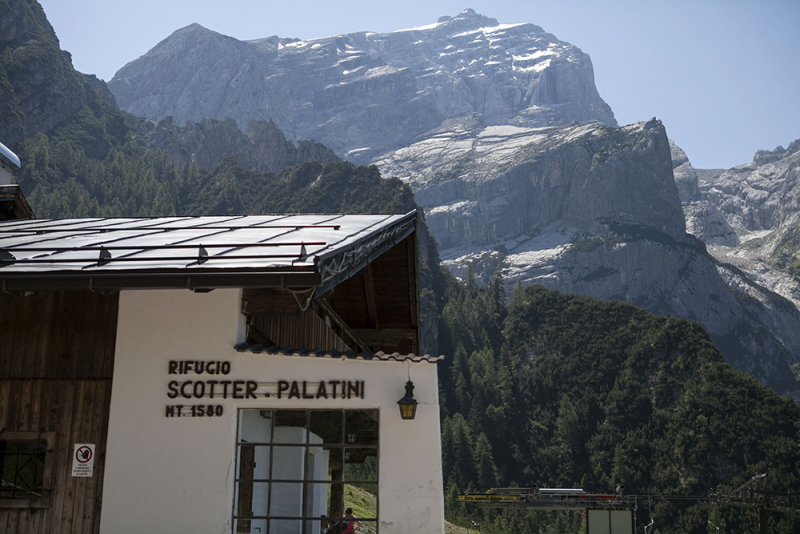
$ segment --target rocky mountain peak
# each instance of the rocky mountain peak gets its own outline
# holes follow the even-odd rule
[[[224,35],[209,29],[196,22],[175,31],[165,39],[160,42],[152,49],[146,53],[144,57],[151,55],[158,57],[174,53],[179,50],[189,51],[198,46],[206,48],[213,43],[214,46],[224,46],[240,42],[236,39]],[[121,69],[122,70],[126,69],[130,63]]]
[[[538,127],[569,124],[576,121],[597,121],[616,127],[614,115],[595,89],[591,59],[577,47],[561,41],[533,24],[504,24],[468,9],[452,17],[443,17],[438,23],[389,33],[360,32],[302,41],[272,37],[244,42],[193,25],[174,33],[145,55],[123,67],[109,84],[123,110],[157,121],[172,115],[179,124],[208,117],[223,120],[230,116],[242,126],[252,120],[271,120],[294,140],[311,139],[322,142],[342,156],[359,163],[370,163],[385,153],[403,147],[452,118],[479,113],[487,124]]]
[[[177,32],[196,31],[207,32],[213,32],[200,24],[195,22],[195,23],[190,24],[185,27],[181,29],[177,30]]]
[[[469,28],[494,27],[499,25],[497,19],[487,17],[478,13],[470,7],[455,16],[443,16],[438,19],[437,24],[442,25],[451,31],[462,31]]]

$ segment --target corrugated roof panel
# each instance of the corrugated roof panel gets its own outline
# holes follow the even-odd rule
[[[306,226],[326,224],[339,224],[339,220],[343,217],[347,217],[340,214],[299,214],[285,217],[282,219],[266,224],[271,224],[276,225],[283,224],[301,226]],[[263,226],[264,224],[259,225]]]
[[[13,247],[42,241],[42,236],[43,235],[29,232],[8,232],[0,233],[0,248]],[[64,232],[59,235],[60,239],[73,235],[69,232]]]
[[[256,226],[264,224],[274,223],[278,223],[287,217],[286,215],[263,215],[259,216],[239,216],[229,220],[224,223],[227,226],[235,228],[238,227],[244,228]]]
[[[293,235],[296,231],[288,228],[277,228],[269,227],[257,228],[243,227],[231,230],[226,230],[214,229],[213,233],[209,233],[207,238],[203,243],[218,245],[253,244],[267,242],[295,242]]]
[[[101,224],[109,219],[93,218],[86,219],[38,219],[7,221],[3,221],[0,227],[0,231],[13,230],[27,230],[32,231],[68,228],[77,224],[84,225],[88,225],[94,223]]]
[[[140,247],[144,249],[151,247],[167,247],[171,246],[196,243],[204,239],[213,239],[213,236],[225,232],[225,230],[196,228],[192,228],[165,230],[160,228],[149,230],[140,230],[138,235],[125,236],[123,239],[115,239],[113,242],[109,240],[108,247]],[[112,235],[108,237],[116,237]]]
[[[91,265],[91,263],[28,263],[16,262],[14,263],[4,264],[0,269],[0,278],[4,275],[27,273],[31,273],[48,274],[56,271],[61,272],[80,272],[82,267]]]
[[[246,256],[259,256],[265,258],[299,258],[304,253],[305,257],[312,256],[317,251],[323,249],[326,245],[291,243],[268,247],[260,246],[241,247],[233,249],[220,249],[213,247],[207,247],[204,245],[210,256],[222,258],[240,258]]]
[[[108,247],[114,257],[122,256],[148,259],[179,256],[183,258],[200,256],[200,246],[205,249],[209,257],[231,253],[241,255],[254,255],[259,253],[249,252],[257,244],[263,241],[271,242],[271,238],[287,233],[285,229],[264,228],[260,230],[246,229],[228,230],[192,228],[190,229],[178,229],[162,232],[155,236],[127,239],[111,244]],[[288,254],[278,250],[282,247],[258,247],[262,255]],[[299,255],[300,247],[296,246],[290,252]],[[136,246],[147,247],[136,250],[129,249]]]
[[[3,222],[0,225],[0,232],[11,232],[17,230],[23,226],[27,223],[32,220],[40,220],[38,219],[18,219],[14,220],[1,221]]]
[[[96,221],[85,223],[81,219],[65,220],[66,224],[54,225],[58,230],[79,230],[96,231],[94,230],[106,231],[110,230],[114,231],[129,228],[142,228],[156,224],[155,220],[147,218],[139,218],[135,219],[127,218],[107,218]],[[54,224],[59,220],[53,220]]]
[[[352,231],[362,231],[373,225],[382,223],[395,217],[396,216],[379,214],[377,215],[361,215],[357,221],[346,216],[340,218],[335,224],[339,225],[342,229]]]
[[[199,228],[200,227],[216,225],[228,225],[233,221],[238,221],[241,217],[237,216],[203,216],[199,217],[183,217],[167,222],[162,222],[158,219],[153,219],[159,228],[164,229]]]
[[[188,264],[185,268],[189,270],[214,269],[227,269],[231,270],[238,269],[243,269],[247,270],[256,269],[264,269],[287,270],[298,268],[313,268],[314,264],[307,261],[303,262],[286,258],[282,259],[277,258],[269,260],[247,259],[228,259],[221,261],[210,261],[200,264],[196,263]]]
[[[235,263],[245,262],[255,267],[268,267],[289,264],[301,258],[301,246],[263,247],[229,248],[221,249],[203,244],[202,250],[199,246],[175,248],[167,250],[161,249],[154,249],[142,251],[122,251],[110,250],[111,258],[108,262],[123,261],[129,263],[131,267],[138,267],[140,262],[171,262],[172,260],[189,265],[199,262],[200,266],[212,268],[217,268],[229,266]]]
[[[96,262],[85,266],[84,271],[89,272],[114,272],[134,270],[136,271],[175,270],[185,270],[190,264],[195,262],[196,260],[174,258],[150,259],[145,259],[141,261],[127,261],[118,259],[115,262],[113,258],[106,263],[100,264]]]
[[[101,249],[93,248],[89,249],[71,250],[61,252],[46,256],[57,261],[65,263],[80,260],[90,263],[97,262],[101,259],[101,253],[105,256],[105,260],[109,261],[129,257],[138,254],[140,250],[111,249],[103,247]],[[154,249],[160,252],[160,256],[152,256],[154,257],[171,258],[184,256],[186,254],[177,254],[172,250],[167,250]]]
[[[36,248],[45,248],[52,250],[96,246],[115,243],[126,240],[162,234],[161,230],[130,230],[117,232],[50,232],[43,234],[28,233],[13,240],[3,241],[4,236],[0,233],[0,246],[9,250],[22,250]]]
[[[173,216],[175,217],[153,218],[134,218],[114,219],[116,222],[112,225],[108,225],[107,230],[111,231],[152,228],[156,227],[160,229],[174,225],[179,225],[184,222],[190,223],[196,218],[181,216]]]

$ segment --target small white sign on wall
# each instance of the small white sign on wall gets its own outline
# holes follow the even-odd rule
[[[95,452],[95,444],[75,444],[74,448],[72,468],[72,477],[91,477],[93,474],[93,468]]]

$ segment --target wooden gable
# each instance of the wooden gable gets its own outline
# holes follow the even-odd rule
[[[410,354],[419,354],[419,307],[415,234],[411,234],[345,280],[323,295],[314,295],[309,302],[310,293],[276,289],[244,289],[242,310],[251,325],[252,342],[284,348],[305,349],[345,350]],[[305,333],[305,345],[297,346],[302,338],[297,335]],[[325,331],[332,331],[335,337],[330,337]]]

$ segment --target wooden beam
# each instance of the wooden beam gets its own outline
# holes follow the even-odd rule
[[[398,346],[405,339],[410,339],[414,340],[416,335],[416,329],[412,328],[385,328],[381,329],[353,329],[353,333],[366,344],[372,346]]]
[[[294,295],[289,292],[276,289],[266,288],[244,288],[242,295],[242,301],[241,310],[244,315],[294,315],[302,313]]]
[[[379,328],[375,300],[374,288],[371,270],[372,270],[372,265],[370,262],[363,271],[363,276],[365,296],[368,318],[368,324],[370,328]]]
[[[417,265],[418,260],[417,253],[417,234],[415,231],[414,234],[406,238],[409,276],[408,284],[409,288],[409,307],[411,323],[415,328],[415,334],[412,338],[412,351],[418,355],[421,351],[421,341],[419,337],[420,322],[419,279]]]
[[[321,309],[324,315],[328,317],[333,325],[340,329],[345,342],[357,351],[364,351],[371,352],[369,345],[360,339],[339,315],[335,311],[331,305],[326,300],[321,298],[312,300],[312,304]]]

